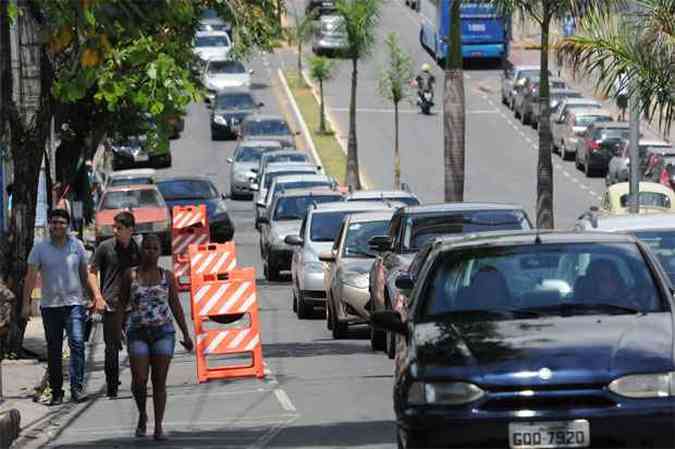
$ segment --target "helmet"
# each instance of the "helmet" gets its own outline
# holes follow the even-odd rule
[[[431,67],[430,64],[426,63],[424,64],[423,64],[421,68],[422,72],[430,73],[429,72],[431,71]]]

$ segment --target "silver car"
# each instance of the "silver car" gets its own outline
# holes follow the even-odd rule
[[[561,140],[561,129],[565,124],[567,114],[572,111],[578,109],[599,109],[603,106],[597,101],[586,98],[566,98],[551,111],[551,130],[553,137],[553,146],[555,150],[560,148]]]
[[[559,133],[560,143],[560,152],[562,160],[568,160],[575,157],[580,145],[585,141],[583,137],[589,125],[596,122],[608,122],[613,120],[611,113],[602,109],[576,109],[566,113],[566,122],[560,129]]]
[[[202,84],[207,90],[205,101],[210,104],[215,98],[218,92],[222,91],[229,88],[250,88],[251,84],[251,76],[254,70],[247,70],[241,62],[235,60],[222,58],[224,59],[215,59],[207,61],[205,67],[202,77]]]
[[[528,78],[540,77],[540,66],[534,65],[522,65],[520,66],[514,66],[501,75],[501,91],[502,103],[511,107],[515,94],[517,84],[523,85],[524,81],[519,81]]]
[[[609,163],[606,179],[606,185],[609,186],[619,182],[625,182],[629,181],[630,162],[629,160],[630,146],[627,140],[622,146],[618,153],[613,156]],[[651,153],[655,153],[667,155],[675,155],[675,149],[671,143],[665,141],[655,140],[649,140],[643,139],[639,141],[639,158],[641,162],[640,172],[642,175],[645,163]]]
[[[293,247],[284,242],[286,235],[298,235],[300,228],[301,222],[310,206],[323,203],[341,201],[343,196],[334,190],[323,188],[317,189],[293,189],[277,195],[268,213],[260,219],[260,247],[263,263],[265,277],[270,281],[277,281],[281,270],[289,270],[291,266],[292,253]]]
[[[236,148],[232,157],[226,160],[230,167],[230,195],[232,199],[247,198],[252,198],[253,194],[252,185],[256,183],[257,175],[253,170],[258,168],[259,161],[264,153],[277,150],[282,147],[278,141],[271,141],[255,140],[253,141],[242,141]]]
[[[257,168],[252,170],[260,177],[264,172],[264,171],[268,164],[279,162],[303,162],[308,163],[312,161],[308,153],[292,149],[283,149],[263,154],[260,160]]]
[[[360,190],[349,193],[345,198],[346,201],[393,201],[405,204],[407,206],[413,206],[422,204],[417,197],[417,196],[410,192],[405,190]]]
[[[386,234],[394,210],[389,210],[381,212],[363,213],[350,215],[345,218],[332,249],[319,254],[319,259],[327,264],[325,282],[327,296],[326,309],[327,324],[335,340],[344,337],[349,325],[368,322],[369,316],[367,306],[370,299],[369,288],[370,271],[376,255],[369,247],[368,241],[373,236]]]
[[[254,194],[253,200],[256,229],[258,225],[259,218],[263,216],[265,211],[266,205],[267,192],[271,186],[274,179],[281,176],[308,174],[315,174],[319,171],[316,165],[308,163],[273,163],[268,166],[263,174],[259,176],[257,181],[250,186]]]
[[[300,174],[279,176],[274,179],[266,193],[266,197],[255,205],[262,210],[263,215],[266,213],[272,202],[277,195],[289,189],[325,187],[336,190],[337,184],[335,180],[323,174],[315,173]]]
[[[333,15],[325,15],[320,17],[316,33],[315,33],[312,47],[313,51],[316,55],[320,55],[345,51],[348,47],[348,40],[344,24],[344,20],[341,16]]]
[[[326,297],[324,278],[324,265],[319,259],[319,254],[332,248],[340,226],[345,216],[353,213],[383,211],[393,211],[394,207],[386,203],[366,202],[342,202],[320,204],[310,209],[304,218],[298,235],[290,235],[285,238],[285,242],[296,247],[293,253],[291,270],[292,280],[293,310],[297,312],[298,318],[307,319],[315,307],[325,307]]]

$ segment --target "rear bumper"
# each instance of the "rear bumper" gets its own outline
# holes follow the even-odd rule
[[[468,44],[462,46],[462,54],[464,58],[479,58],[483,59],[500,58],[505,54],[504,43],[499,43],[497,44]]]

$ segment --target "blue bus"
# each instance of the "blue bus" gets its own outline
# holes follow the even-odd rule
[[[500,59],[508,57],[511,22],[510,17],[503,17],[497,14],[494,7],[489,0],[464,0],[461,6],[461,23],[462,49],[463,57],[469,59]],[[420,0],[419,11],[423,18],[420,34],[421,45],[439,62],[446,59],[448,46],[444,40],[448,35],[450,24],[450,7],[453,0]]]

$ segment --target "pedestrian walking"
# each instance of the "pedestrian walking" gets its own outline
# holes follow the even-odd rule
[[[628,106],[628,79],[625,73],[621,72],[616,78],[614,84],[614,91],[616,99],[616,103],[619,110],[619,113],[617,117],[617,121],[625,121],[625,116],[626,110]]]
[[[85,352],[84,343],[84,328],[86,316],[84,289],[91,291],[87,273],[87,256],[83,243],[67,232],[70,222],[70,214],[64,209],[53,209],[49,215],[49,237],[35,244],[28,257],[28,268],[25,280],[23,296],[22,318],[28,320],[30,315],[30,299],[39,272],[42,281],[40,306],[48,350],[48,374],[52,395],[49,405],[61,405],[64,397],[63,385],[62,352],[64,330],[67,336],[70,352],[70,361],[69,372],[72,400],[79,403],[87,399],[84,390]]]
[[[119,213],[114,217],[113,232],[113,237],[102,242],[96,249],[91,259],[89,269],[89,281],[94,287],[94,295],[97,303],[104,304],[105,308],[102,312],[103,334],[105,346],[105,372],[107,388],[107,398],[112,399],[117,398],[119,382],[119,353],[121,349],[121,342],[122,314],[118,312],[121,280],[128,269],[139,265],[141,258],[140,249],[133,237],[135,229],[135,221],[132,213],[125,211]]]
[[[120,304],[118,310],[126,310],[127,344],[132,376],[132,391],[139,413],[135,436],[144,437],[147,429],[146,388],[149,372],[151,372],[154,412],[154,440],[165,440],[162,423],[166,405],[166,380],[175,345],[175,331],[171,316],[175,318],[182,332],[183,340],[179,342],[190,352],[193,348],[193,343],[188,330],[184,314],[178,298],[176,280],[173,273],[158,266],[158,262],[162,247],[160,238],[155,234],[144,235],[142,246],[142,257],[140,266],[129,269],[124,277],[120,293]]]

